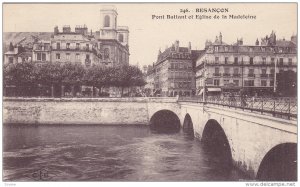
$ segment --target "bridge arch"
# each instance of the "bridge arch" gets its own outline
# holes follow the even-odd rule
[[[223,128],[222,127],[217,121],[213,119],[209,119],[205,125],[203,131],[201,141],[203,142],[205,146],[208,150],[216,155],[220,155],[220,159],[224,165],[225,166],[231,166],[232,164],[232,160],[231,147],[229,143],[228,139]]]
[[[154,132],[164,133],[169,132],[173,133],[181,131],[180,130],[180,120],[177,114],[170,110],[162,109],[164,110],[160,110],[154,113],[150,119],[149,125],[151,130],[156,131]]]
[[[283,143],[278,145],[277,145],[267,152],[262,161],[260,164],[257,174],[256,178],[259,180],[268,181],[296,181],[297,179],[297,144],[295,143]]]
[[[187,133],[187,134],[195,136],[194,135],[194,129],[192,120],[191,116],[187,113],[184,118],[183,124],[182,128],[183,126],[183,132]]]

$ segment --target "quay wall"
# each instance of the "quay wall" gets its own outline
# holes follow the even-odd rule
[[[6,124],[120,124],[118,125],[127,124],[136,124],[147,125],[151,117],[156,111],[152,109],[158,108],[156,109],[159,110],[159,106],[171,104],[170,108],[175,109],[178,104],[176,98],[159,98],[161,99],[153,98],[4,98],[3,103],[3,122]]]

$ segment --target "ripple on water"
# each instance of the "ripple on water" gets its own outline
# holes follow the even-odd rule
[[[27,130],[21,129],[17,132],[23,136],[8,136],[12,137],[22,138],[36,135],[38,138],[32,137],[32,142],[27,139],[26,147],[14,148],[19,146],[13,146],[8,150],[4,150],[3,155],[3,180],[8,181],[33,181],[31,174],[43,168],[49,172],[52,177],[47,180],[60,181],[169,181],[188,181],[231,180],[238,178],[242,178],[239,172],[232,169],[228,170],[224,170],[220,167],[219,160],[204,149],[199,141],[188,139],[182,133],[172,134],[150,134],[148,128],[132,127],[106,127],[96,126],[88,127],[86,126],[73,128],[69,126],[54,128],[50,128],[41,126],[39,131],[35,131],[38,135]],[[15,131],[11,130],[6,133],[15,133]],[[21,139],[17,141],[23,144]],[[65,136],[62,135],[64,131]]]

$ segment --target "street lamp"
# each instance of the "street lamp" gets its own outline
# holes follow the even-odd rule
[[[204,76],[203,87],[203,102],[205,102],[205,98],[206,88],[206,84],[207,74],[206,63],[207,61],[205,57],[204,63],[204,67],[203,72]]]
[[[277,77],[276,78],[277,70],[278,57],[276,62],[275,60],[275,64],[274,67],[275,65],[274,75],[274,79],[273,90],[275,96],[276,90],[276,85],[277,79],[276,81]]]

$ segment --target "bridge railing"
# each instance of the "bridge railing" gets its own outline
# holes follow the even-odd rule
[[[253,112],[258,112],[262,114],[270,114],[276,117],[287,118],[285,119],[297,118],[297,98],[279,97],[248,97],[226,96],[222,97],[216,96],[207,96],[204,103],[202,97],[179,97],[177,102],[188,102],[197,103],[212,104],[232,108],[238,108],[243,110],[247,110]]]

